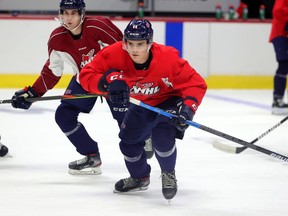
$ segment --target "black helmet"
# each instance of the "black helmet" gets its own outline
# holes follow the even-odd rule
[[[61,0],[60,5],[60,14],[63,14],[63,10],[68,9],[77,9],[80,15],[83,14],[84,14],[85,10],[85,2],[82,0]]]
[[[149,44],[153,42],[153,31],[151,23],[148,20],[144,19],[132,19],[127,26],[124,31],[124,39],[125,41],[130,40],[147,40],[148,45]]]

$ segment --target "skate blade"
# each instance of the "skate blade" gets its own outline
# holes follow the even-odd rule
[[[114,188],[113,193],[117,193],[122,194],[120,193],[125,194],[132,192],[144,191],[148,189],[148,186],[144,187],[142,187],[138,188],[123,192],[121,191],[119,191],[115,189]]]
[[[272,108],[272,114],[277,115],[287,115],[288,113],[288,108]]]
[[[97,167],[95,168],[89,168],[81,170],[79,170],[69,169],[68,172],[70,175],[100,175],[102,172],[100,168],[101,167]]]

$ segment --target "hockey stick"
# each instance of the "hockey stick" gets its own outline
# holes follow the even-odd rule
[[[73,95],[64,95],[52,96],[40,97],[30,98],[26,98],[24,99],[29,102],[44,101],[51,100],[68,99],[80,99],[91,98],[101,96],[106,97],[104,96],[108,96],[104,94],[77,94]],[[9,99],[5,100],[0,100],[0,104],[3,104],[12,103],[12,99]]]
[[[221,151],[223,151],[229,153],[239,154],[240,153],[244,151],[244,150],[248,148],[246,146],[242,147],[236,147],[228,145],[225,144],[218,141],[214,141],[212,146]],[[249,143],[253,144],[255,143],[272,131],[278,127],[288,119],[288,116],[286,116],[286,117],[269,129],[252,141]]]
[[[228,134],[216,130],[200,124],[193,121],[186,121],[186,124],[202,130],[215,135],[226,139],[239,144],[243,145],[248,148],[250,148],[268,155],[275,158],[288,162],[288,157],[269,150],[253,144],[232,136]],[[26,100],[31,102],[48,100],[69,99],[75,99],[88,98],[102,96],[108,96],[104,94],[77,94],[75,95],[71,95],[49,96],[45,97],[27,98]],[[161,115],[163,115],[169,118],[177,117],[177,116],[167,112],[163,110],[156,107],[151,106],[140,101],[136,99],[130,97],[130,103],[137,105],[157,113]],[[0,100],[0,104],[5,103],[10,103],[12,102],[11,98],[10,100]]]
[[[250,148],[278,159],[288,162],[288,157],[277,153],[272,151],[253,144],[245,141],[238,138],[222,132],[206,126],[200,124],[193,121],[188,121],[187,119],[186,124],[202,130],[215,135],[226,139],[233,142],[243,145],[248,148]],[[177,117],[177,116],[167,112],[163,110],[156,107],[151,106],[133,98],[130,98],[130,103],[137,105],[157,113],[161,115],[163,115],[169,118]]]

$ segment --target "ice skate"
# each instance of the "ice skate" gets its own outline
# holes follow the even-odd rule
[[[8,153],[9,151],[9,150],[3,143],[2,144],[0,140],[0,157],[10,157]],[[1,137],[0,135],[0,139],[1,141]]]
[[[154,149],[152,144],[152,140],[151,137],[149,138],[145,141],[145,144],[144,149],[146,153],[147,159],[151,159],[153,157],[154,153]]]
[[[177,191],[177,182],[175,174],[175,170],[171,171],[173,172],[162,172],[161,176],[162,178],[162,193],[165,199],[167,199],[169,204],[170,204],[170,200],[176,195]]]
[[[274,99],[272,106],[272,114],[277,115],[284,115],[288,114],[288,104],[284,103],[283,100],[284,99]]]
[[[131,177],[119,180],[115,185],[115,188],[114,193],[129,192],[140,191],[147,190],[150,183],[150,176],[139,179],[135,179],[131,178]]]
[[[98,175],[102,173],[101,169],[100,167],[102,162],[101,161],[100,154],[98,153],[96,154],[94,154],[88,155],[83,158],[79,160],[74,161],[70,163],[69,164],[69,174],[74,175]]]

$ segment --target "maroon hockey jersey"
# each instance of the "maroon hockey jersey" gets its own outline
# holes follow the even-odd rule
[[[73,38],[69,30],[68,30],[62,26],[55,29],[51,34],[48,43],[48,58],[42,70],[40,75],[33,85],[32,88],[41,96],[45,94],[48,90],[53,88],[59,81],[63,73],[64,63],[71,66],[73,74],[78,77],[80,71],[100,50],[99,40],[106,44],[111,44],[122,40],[123,36],[122,32],[108,19],[101,17],[86,17],[83,23],[82,30],[82,35],[77,39]]]

